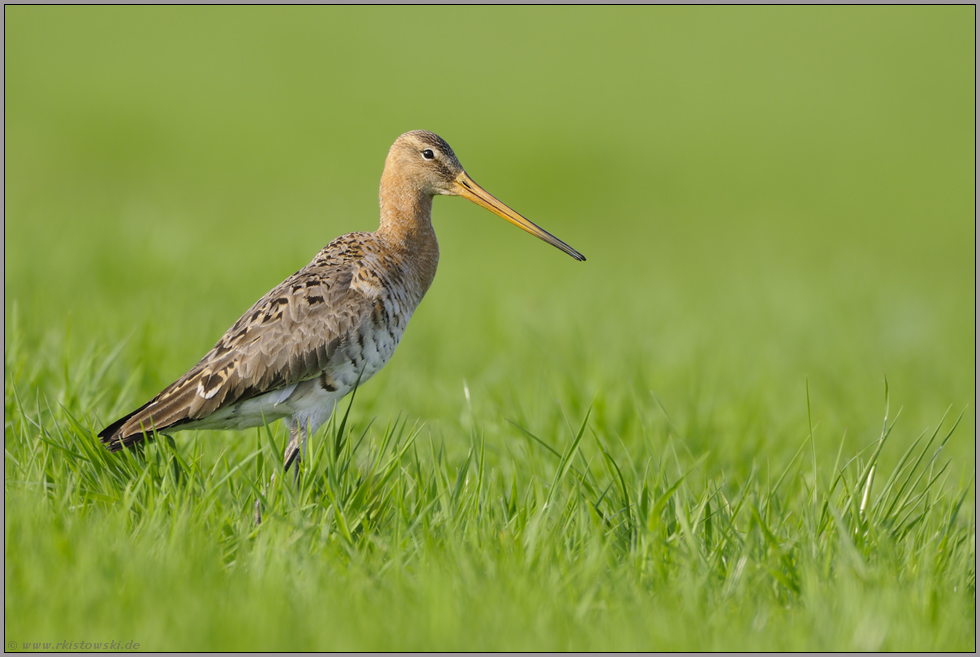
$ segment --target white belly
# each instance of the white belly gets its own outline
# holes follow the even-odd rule
[[[317,379],[311,379],[301,383],[245,400],[220,409],[207,417],[181,426],[180,429],[224,429],[239,430],[263,425],[281,419],[289,419],[291,424],[297,422],[305,428],[310,425],[314,431],[330,417],[336,404],[348,391],[339,389],[334,392],[327,392],[319,385]]]

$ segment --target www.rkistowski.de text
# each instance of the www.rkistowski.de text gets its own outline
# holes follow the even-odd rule
[[[31,642],[7,641],[7,651],[20,650],[24,651],[35,650],[136,650],[140,649],[140,643],[133,640],[127,641],[72,641],[50,642]]]

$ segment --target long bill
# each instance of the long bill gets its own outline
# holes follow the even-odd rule
[[[455,178],[456,190],[459,195],[477,204],[557,248],[579,261],[585,261],[586,257],[559,239],[522,216],[502,203],[473,181],[466,173],[462,172]]]

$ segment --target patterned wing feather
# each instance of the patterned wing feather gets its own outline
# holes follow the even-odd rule
[[[141,440],[145,431],[166,429],[202,419],[229,405],[315,377],[324,370],[339,345],[369,319],[381,288],[359,285],[365,275],[362,250],[358,245],[360,234],[351,234],[334,241],[323,250],[313,262],[268,293],[243,315],[193,368],[142,407],[105,428],[98,436],[112,452]]]

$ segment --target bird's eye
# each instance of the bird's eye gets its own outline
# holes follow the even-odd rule
[[[423,156],[426,160],[432,160],[436,157],[435,156],[434,152],[430,149],[426,149],[421,152]]]

